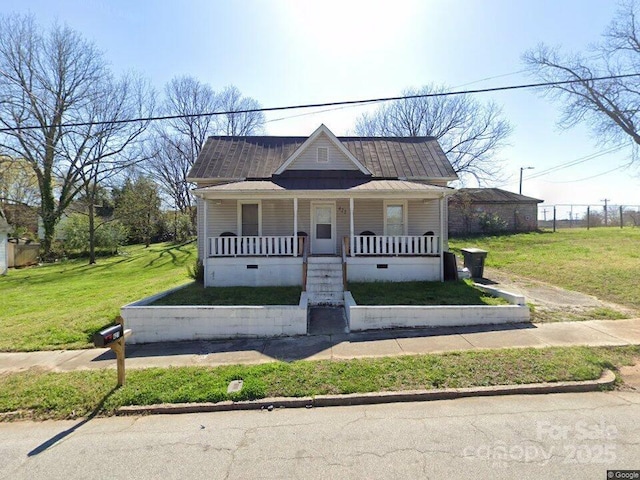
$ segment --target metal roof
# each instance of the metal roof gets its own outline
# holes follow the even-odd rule
[[[294,196],[323,197],[329,196],[333,197],[364,196],[371,194],[399,194],[404,196],[411,195],[438,197],[451,194],[455,191],[448,187],[443,187],[402,180],[373,180],[347,188],[333,189],[289,189],[271,181],[263,180],[250,180],[227,183],[201,188],[195,190],[196,195],[208,198],[214,198],[218,195],[224,196],[231,196],[235,194],[272,194],[290,197]]]
[[[475,203],[542,203],[543,200],[538,199],[495,188],[462,188],[457,190],[455,194],[451,198],[452,201],[464,195],[468,196],[469,200]]]
[[[213,136],[208,138],[187,177],[192,181],[200,181],[224,179],[269,179],[276,171],[309,137],[247,136],[241,137]],[[337,137],[341,144],[371,172],[374,178],[403,178],[443,180],[455,180],[457,176],[436,139],[432,137]]]

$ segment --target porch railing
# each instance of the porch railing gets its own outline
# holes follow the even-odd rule
[[[439,254],[439,236],[393,236],[355,235],[353,243],[353,255],[435,255]]]
[[[305,238],[301,236],[244,236],[242,237],[213,237],[209,238],[209,256],[216,257],[255,256],[297,256],[301,255],[303,251]]]

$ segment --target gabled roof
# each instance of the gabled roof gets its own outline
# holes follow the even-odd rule
[[[360,162],[338,139],[323,123],[312,134],[309,138],[302,143],[296,150],[274,173],[276,175],[280,175],[319,137],[324,134],[328,137],[330,142],[352,162],[363,174],[367,175],[371,174]]]
[[[194,182],[218,180],[269,179],[297,152],[310,137],[247,136],[241,137],[213,136],[208,138],[188,176],[189,180]],[[436,139],[432,137],[353,137],[335,137],[348,153],[375,178],[425,180],[456,180],[457,176]]]
[[[462,188],[457,190],[455,194],[450,197],[450,201],[454,201],[459,197],[464,195],[468,196],[469,200],[475,203],[541,203],[544,201],[538,199],[495,188]]]

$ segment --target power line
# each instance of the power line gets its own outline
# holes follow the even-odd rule
[[[355,108],[363,105],[345,105],[341,106],[307,113],[285,116],[273,119],[265,120],[265,123],[269,123],[297,118],[307,116],[315,115],[328,112],[341,110],[351,108]],[[462,87],[479,83],[489,80],[515,75],[521,73],[528,71],[524,69],[518,71],[487,77],[462,84],[454,86],[453,89],[462,88]]]
[[[518,71],[487,77],[478,80],[472,81],[455,87],[453,88],[458,88],[483,82],[489,80],[493,80],[499,78],[516,75],[527,71],[527,69],[523,69]]]
[[[439,97],[504,91],[563,85],[582,82],[588,82],[635,77],[640,76],[640,72],[635,74],[614,75],[582,79],[584,78],[562,81],[534,83],[479,89],[422,94],[376,98],[372,99],[340,101],[310,104],[246,109],[233,111],[211,112],[195,114],[184,114],[142,117],[129,119],[123,119],[111,121],[63,123],[59,125],[22,126],[1,128],[0,132],[28,130],[56,127],[78,127],[96,125],[111,125],[138,122],[145,122],[186,118],[195,118],[209,116],[228,115],[289,110],[300,109],[377,103],[422,98]]]
[[[548,183],[562,184],[569,183],[573,183],[580,182],[600,177],[618,170],[620,170],[629,166],[628,164],[625,164],[595,175],[579,179],[566,181],[556,182],[551,181]]]
[[[560,170],[574,166],[599,157],[608,154],[613,153],[624,148],[624,145],[603,150],[563,163],[554,166],[547,169],[523,178],[523,181],[534,179],[553,173]],[[517,181],[504,183],[495,188],[500,188],[517,183]],[[548,182],[551,183],[569,183],[567,182]],[[623,167],[615,167],[617,169]]]
[[[348,105],[346,106],[340,106],[312,112],[303,113],[292,115],[266,120],[264,123],[270,123],[285,120],[301,117],[314,115],[333,111],[342,110],[347,108],[351,108],[361,106],[359,105]]]
[[[525,177],[525,180],[529,180],[541,177],[549,174],[554,173],[560,170],[571,167],[602,156],[608,154],[613,153],[622,149],[626,146],[622,145],[590,154],[549,168],[547,169]]]

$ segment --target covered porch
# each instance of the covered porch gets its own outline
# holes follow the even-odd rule
[[[442,280],[442,254],[447,250],[446,197],[452,190],[448,188],[398,180],[394,181],[373,181],[347,189],[317,190],[288,190],[272,182],[247,181],[202,188],[196,191],[199,198],[199,253],[205,264],[206,285],[229,285],[229,281],[237,281],[239,285],[274,285],[295,284],[305,286],[304,266],[309,256],[334,256],[342,259],[345,280]],[[257,273],[261,270],[270,270],[269,276]]]

